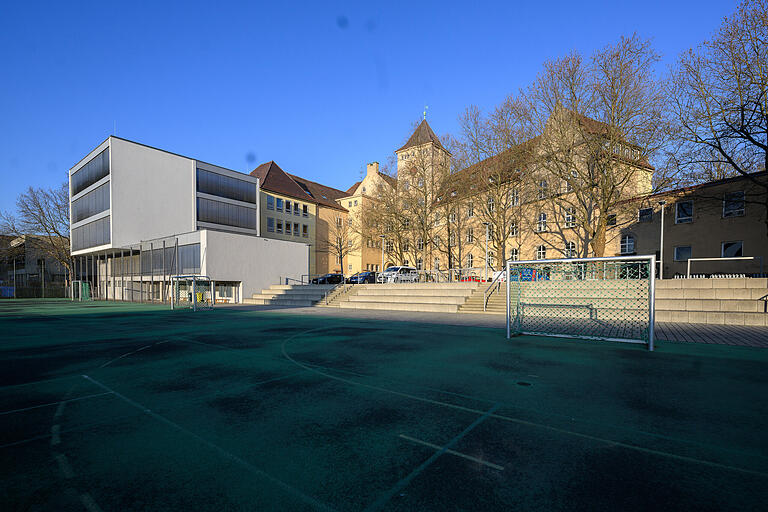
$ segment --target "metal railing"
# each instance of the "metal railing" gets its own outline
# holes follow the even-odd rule
[[[493,279],[491,283],[484,292],[483,299],[483,311],[485,312],[487,309],[487,305],[490,298],[493,293],[499,290],[502,282],[501,278],[506,277],[506,273],[501,272]]]
[[[691,261],[717,261],[750,260],[759,260],[760,270],[760,276],[764,275],[763,270],[763,260],[762,256],[748,256],[744,257],[730,257],[708,258],[689,258],[687,261],[687,270],[686,277],[689,278],[691,277]]]

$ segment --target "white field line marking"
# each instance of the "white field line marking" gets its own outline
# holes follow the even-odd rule
[[[0,411],[0,416],[42,408],[49,407],[55,405],[60,405],[56,412],[55,417],[61,415],[59,409],[63,409],[63,405],[67,403],[106,395],[110,393],[104,392],[95,394],[87,395],[71,399],[66,399],[56,402],[47,403],[34,406],[1,412]]]
[[[494,464],[478,458],[450,449],[446,449],[445,453],[451,454],[477,463],[482,464],[497,470],[505,470],[502,466]],[[399,437],[412,442],[418,444],[432,448],[436,450],[443,450],[444,447],[423,441],[400,433]]]
[[[490,409],[484,413],[450,441],[417,467],[409,474],[396,483],[395,485],[365,509],[365,512],[372,512],[380,509],[385,506],[390,499],[408,485],[414,479],[444,453],[456,444],[470,432],[493,414],[493,412],[499,408],[500,404],[496,404]]]
[[[336,510],[284,482],[269,474],[245,460],[208,440],[157,413],[156,413],[139,403],[123,395],[100,382],[86,375],[82,375],[83,378],[112,393],[117,397],[155,419],[193,438],[227,458],[235,462],[256,474],[268,480],[277,486],[316,508],[322,510],[333,511]]]
[[[508,416],[497,414],[490,414],[492,418],[560,433],[631,450],[682,461],[768,478],[768,473],[764,472],[737,467],[719,463],[671,453],[594,436]],[[357,386],[392,394],[398,396],[475,414],[483,414],[483,411],[476,409],[430,399],[373,385],[361,383],[353,380],[340,377],[318,370],[292,358],[287,352],[286,347],[288,342],[302,335],[322,328],[318,328],[291,336],[282,345],[283,356],[300,367],[335,380]]]
[[[86,509],[90,512],[102,512],[102,510],[96,503],[89,493],[85,493],[80,496],[81,501]]]
[[[54,456],[59,466],[59,468],[65,478],[70,479],[74,477],[74,473],[65,454],[55,453]]]
[[[52,426],[51,431],[51,445],[54,446],[60,444],[61,440],[60,439],[60,426],[61,425],[57,424]]]

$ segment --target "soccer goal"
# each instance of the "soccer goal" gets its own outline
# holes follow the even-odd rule
[[[516,334],[530,334],[641,343],[647,344],[649,351],[654,348],[655,256],[640,256],[566,259],[519,261],[507,261],[506,272],[507,314],[507,339]]]
[[[201,309],[213,309],[215,302],[215,282],[207,276],[185,275],[171,276],[172,293],[171,296],[171,309],[177,309],[188,308],[194,311]]]
[[[91,301],[92,299],[90,291],[90,283],[86,281],[79,280],[75,280],[71,282],[71,297],[72,301]]]

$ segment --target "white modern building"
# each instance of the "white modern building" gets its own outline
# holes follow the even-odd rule
[[[300,243],[260,237],[259,179],[255,177],[116,137],[111,136],[69,170],[71,249],[74,261],[74,278],[91,281],[94,296],[109,299],[144,301],[167,301],[171,276],[192,274],[208,276],[216,282],[217,299],[229,302],[237,302],[287,278],[298,279],[307,271],[308,245]]]

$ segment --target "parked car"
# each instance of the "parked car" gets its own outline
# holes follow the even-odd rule
[[[346,279],[346,283],[355,284],[372,283],[376,283],[377,273],[372,271],[363,271],[357,273]]]
[[[413,283],[418,282],[418,273],[415,267],[401,266],[394,266],[386,268],[384,272],[381,273],[378,279],[378,283],[394,283],[409,282]]]
[[[343,275],[338,273],[329,273],[322,276],[317,277],[312,279],[312,284],[338,284],[343,282]]]

